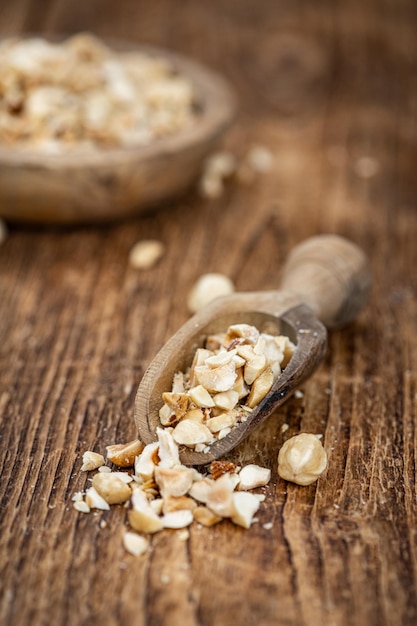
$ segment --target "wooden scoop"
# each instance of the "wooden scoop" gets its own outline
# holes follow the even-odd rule
[[[186,370],[190,365],[196,349],[203,346],[208,335],[226,331],[230,324],[247,323],[275,335],[285,334],[297,345],[293,356],[264,399],[254,409],[246,421],[235,426],[228,435],[212,444],[208,453],[196,452],[184,446],[180,446],[180,460],[186,465],[206,464],[225,455],[234,448],[294,392],[316,369],[326,350],[327,333],[323,323],[329,328],[340,327],[352,321],[365,304],[370,286],[370,276],[365,255],[356,245],[336,235],[322,235],[307,240],[293,250],[284,267],[280,291],[238,293],[217,299],[201,310],[179,329],[152,361],[139,386],[135,402],[135,420],[141,440],[147,444],[157,439],[156,428],[161,426],[158,412],[163,404],[162,393],[171,389],[174,372]]]

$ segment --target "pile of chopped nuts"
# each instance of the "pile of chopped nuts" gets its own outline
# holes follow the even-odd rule
[[[186,372],[178,372],[174,375],[172,389],[162,394],[163,405],[159,412],[161,425],[169,429],[173,439],[178,444],[184,445],[198,452],[208,452],[211,444],[227,435],[240,423],[246,421],[251,412],[265,397],[293,354],[295,347],[286,335],[274,336],[260,331],[254,326],[246,324],[230,325],[226,332],[209,336],[204,347],[196,350],[191,366]]]
[[[167,429],[157,429],[158,441],[145,446],[138,440],[124,444],[107,447],[107,459],[119,467],[124,469],[133,466],[134,471],[111,471],[102,455],[89,451],[84,453],[82,471],[98,470],[93,477],[91,486],[84,492],[77,492],[73,497],[73,506],[78,512],[89,513],[91,509],[108,510],[112,504],[126,504],[128,521],[131,530],[146,534],[152,534],[166,528],[175,529],[187,528],[193,521],[205,526],[211,526],[226,518],[247,530],[255,520],[254,517],[265,495],[250,493],[250,490],[267,485],[271,475],[271,470],[252,464],[241,468],[228,461],[215,461],[211,464],[209,474],[204,475],[195,469],[182,465],[179,459],[179,447]],[[136,539],[135,534],[130,532],[124,539],[125,548],[133,554],[141,554],[148,545],[141,539]]]
[[[107,47],[101,40],[88,34],[78,34],[60,43],[52,43],[41,38],[7,39],[0,44],[0,146],[16,149],[34,149],[46,153],[55,154],[74,149],[92,149],[125,146],[144,146],[160,138],[176,133],[194,121],[196,112],[196,99],[193,86],[187,78],[176,71],[166,59],[139,51],[117,52]]]

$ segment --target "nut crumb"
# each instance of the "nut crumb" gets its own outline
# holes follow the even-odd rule
[[[271,530],[273,527],[273,523],[271,522],[267,522],[262,525],[265,530]]]
[[[232,280],[226,276],[220,273],[207,273],[200,276],[193,286],[189,294],[187,302],[190,312],[195,313],[200,310],[212,301],[218,297],[232,294],[235,289]]]
[[[131,266],[136,269],[149,269],[155,266],[157,262],[161,259],[165,251],[165,247],[162,242],[155,240],[141,240],[132,247],[129,254],[129,261]]]
[[[178,531],[177,536],[181,541],[186,541],[189,539],[190,535],[189,530],[187,529],[182,529]]]
[[[90,508],[87,503],[83,500],[78,500],[73,503],[73,507],[79,512],[85,513],[89,513],[90,512]]]
[[[361,178],[365,179],[369,179],[375,176],[379,172],[380,166],[378,160],[372,157],[368,156],[363,156],[358,158],[354,165],[354,169],[356,174]]]

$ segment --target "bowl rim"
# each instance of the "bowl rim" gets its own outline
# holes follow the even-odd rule
[[[237,99],[234,90],[223,76],[199,62],[171,49],[119,39],[97,37],[116,52],[143,52],[152,56],[166,58],[178,72],[191,80],[197,92],[197,98],[203,102],[202,110],[197,120],[170,136],[161,138],[145,146],[130,146],[88,150],[78,149],[56,154],[48,154],[35,150],[0,146],[0,166],[10,166],[54,169],[104,166],[110,164],[134,161],[139,162],[176,154],[193,146],[211,139],[215,140],[231,123],[237,111]],[[26,34],[0,38],[0,42],[17,38],[22,40],[39,37],[52,42],[63,41],[72,35]]]

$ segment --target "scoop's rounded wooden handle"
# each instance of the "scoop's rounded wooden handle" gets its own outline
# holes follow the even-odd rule
[[[370,289],[371,279],[367,259],[363,251],[350,241],[339,236],[328,234],[310,238],[293,249],[289,256],[284,268],[281,285],[284,290],[297,293],[327,327],[332,328],[344,326],[354,319],[366,303]]]

